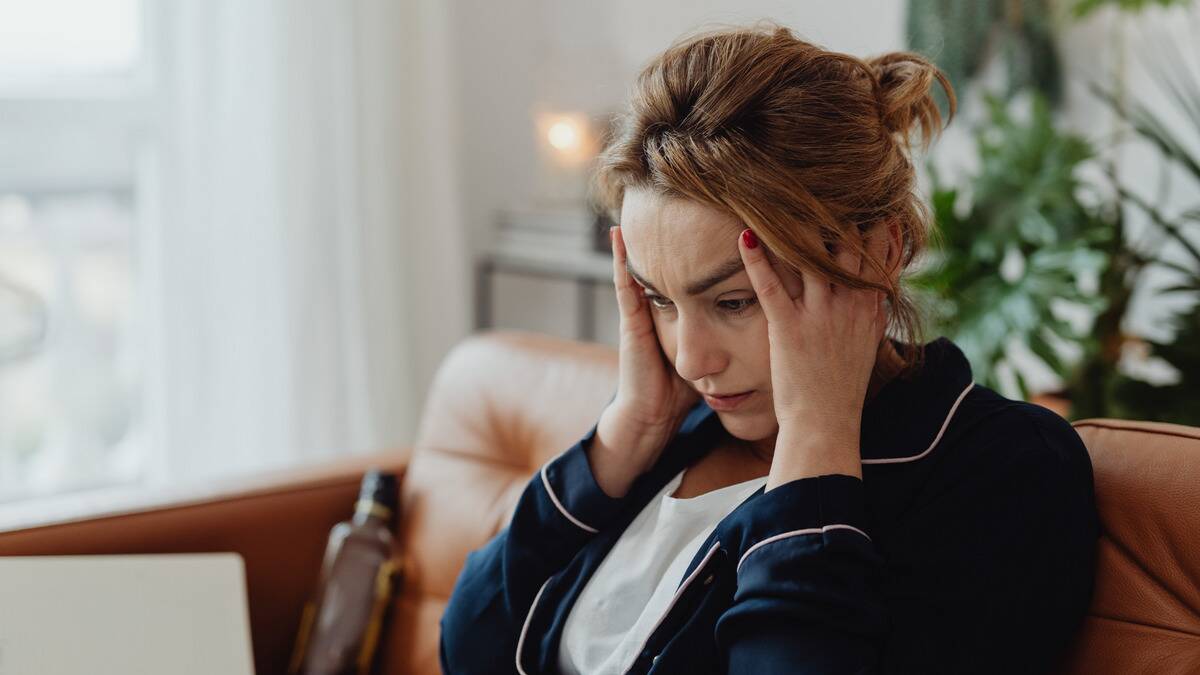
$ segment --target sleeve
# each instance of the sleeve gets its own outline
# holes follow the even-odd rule
[[[791,481],[757,497],[735,515],[733,548],[738,554],[736,591],[732,605],[718,618],[714,636],[728,673],[848,673],[873,672],[888,627],[881,588],[884,564],[867,530],[863,481],[853,476],[831,474]]]
[[[516,672],[515,655],[525,619],[544,583],[571,560],[580,549],[618,513],[628,498],[611,498],[597,485],[586,453],[596,432],[598,422],[578,442],[542,467],[525,486],[508,526],[481,548],[469,553],[441,620],[440,655],[443,673],[483,673]]]
[[[729,673],[1042,673],[1056,667],[1090,604],[1099,523],[1094,504],[1091,466],[1087,451],[1069,424],[1047,411],[1023,415],[1000,430],[991,424],[971,435],[977,442],[958,446],[972,458],[963,471],[940,470],[919,489],[918,496],[889,530],[887,541],[874,541],[866,523],[862,480],[849,476],[829,475],[793,481],[762,495],[743,520],[735,599],[718,621],[715,636]]]

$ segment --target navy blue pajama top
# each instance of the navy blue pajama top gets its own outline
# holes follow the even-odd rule
[[[971,369],[960,349],[944,337],[927,344],[925,366],[913,377],[891,380],[864,406],[860,448],[864,477],[831,474],[794,480],[767,492],[760,488],[720,522],[689,565],[664,616],[645,643],[629,673],[1039,673],[1054,667],[1090,605],[1099,528],[1089,454],[1072,426],[1043,407],[1007,399],[972,381]],[[715,412],[702,401],[690,413],[657,462],[622,498],[611,498],[596,484],[586,454],[597,425],[530,479],[506,528],[467,558],[441,621],[440,660],[444,673],[555,673],[561,632],[573,602],[626,527],[667,482],[727,436]]]

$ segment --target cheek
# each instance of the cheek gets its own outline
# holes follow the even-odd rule
[[[674,364],[676,352],[676,345],[675,330],[673,322],[665,320],[660,313],[652,312],[652,318],[659,343],[661,346],[670,363]]]
[[[747,326],[743,339],[745,352],[744,361],[756,374],[758,380],[765,386],[769,387],[771,383],[769,350],[770,346],[766,318],[761,313]]]

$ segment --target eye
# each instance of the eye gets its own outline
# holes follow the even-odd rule
[[[721,301],[717,303],[727,313],[734,316],[740,316],[747,312],[757,302],[756,298],[751,297],[749,298]]]
[[[658,310],[665,310],[671,307],[673,303],[669,300],[660,296],[647,293],[644,295],[654,308]]]

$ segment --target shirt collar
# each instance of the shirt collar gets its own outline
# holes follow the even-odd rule
[[[863,411],[860,452],[863,464],[886,464],[916,461],[928,455],[937,445],[962,401],[974,384],[970,365],[962,351],[947,338],[941,337],[924,345],[925,353],[924,365],[916,372],[904,377],[893,378],[866,404]],[[685,419],[680,431],[689,434],[697,431],[701,437],[706,437],[708,428],[719,424],[719,417],[702,399]],[[911,348],[893,339],[897,351],[902,353]]]

